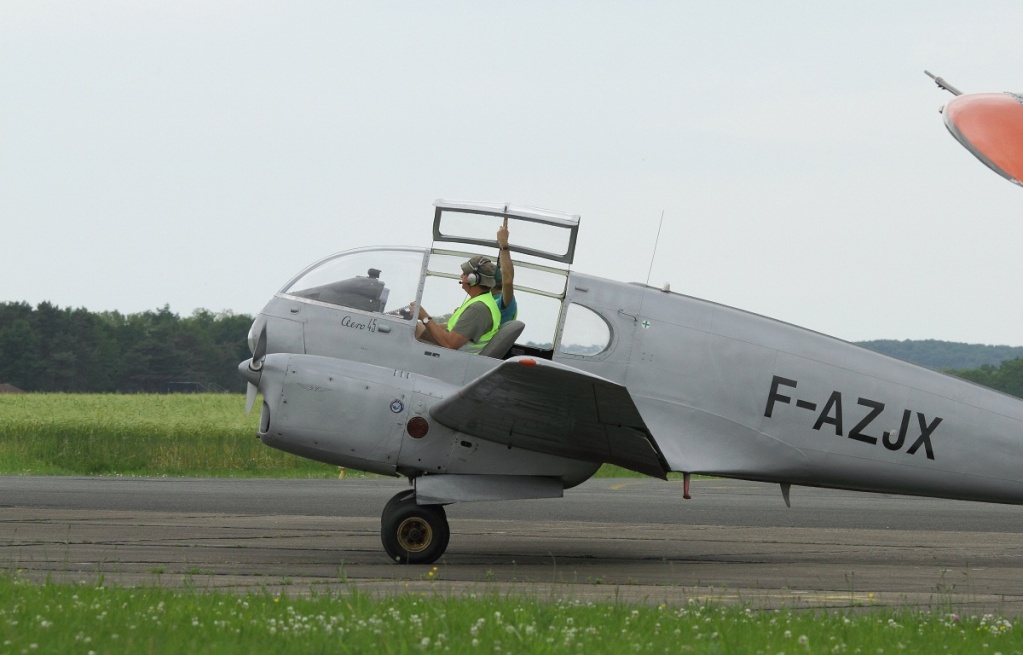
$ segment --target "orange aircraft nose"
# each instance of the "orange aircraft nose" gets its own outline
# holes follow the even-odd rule
[[[1018,185],[1023,186],[1023,109],[1023,96],[1007,93],[978,93],[958,96],[946,104],[943,111],[945,125],[956,139],[986,165],[999,174]]]

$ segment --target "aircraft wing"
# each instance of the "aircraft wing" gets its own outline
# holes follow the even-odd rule
[[[669,468],[625,387],[601,377],[546,360],[527,357],[518,357],[507,360],[432,407],[430,413],[434,419],[444,425],[479,438],[528,450],[587,461],[612,463],[654,477],[665,478]]]

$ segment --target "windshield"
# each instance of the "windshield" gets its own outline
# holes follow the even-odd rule
[[[311,266],[302,272],[282,289],[281,293],[313,301],[371,312],[394,312],[416,300],[423,264],[423,252],[414,250],[399,250],[361,249],[333,255]]]

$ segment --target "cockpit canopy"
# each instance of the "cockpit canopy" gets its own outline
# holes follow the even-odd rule
[[[406,309],[413,303],[421,305],[435,318],[448,316],[464,301],[465,294],[460,285],[461,263],[478,253],[497,261],[499,257],[496,231],[503,224],[508,226],[514,270],[514,290],[519,310],[518,319],[526,325],[517,343],[542,356],[550,357],[558,335],[558,328],[567,287],[568,267],[572,263],[579,222],[578,216],[506,204],[438,200],[435,204],[433,249],[393,247],[368,247],[334,254],[306,268],[280,289],[280,296],[319,307],[319,311],[341,308],[372,314],[386,314],[390,319],[413,321],[413,314]],[[351,324],[361,324],[359,319],[349,318]],[[450,246],[444,249],[437,247],[440,242]]]
[[[416,299],[423,268],[424,251],[420,250],[387,248],[364,248],[332,255],[307,268],[281,289],[282,294],[328,304],[376,313],[389,312],[408,305]]]
[[[374,268],[370,268],[365,277],[359,276],[348,279],[295,291],[294,295],[333,304],[360,309],[372,312],[381,312],[385,306],[389,292],[380,279],[381,270]]]

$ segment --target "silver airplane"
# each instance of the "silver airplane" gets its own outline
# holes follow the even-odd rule
[[[262,405],[258,436],[266,445],[321,462],[386,475],[407,477],[411,485],[383,507],[380,536],[387,555],[399,563],[430,563],[442,556],[450,540],[444,505],[463,502],[560,497],[608,463],[665,480],[669,472],[683,473],[683,496],[689,498],[691,473],[778,483],[787,505],[791,485],[1023,504],[1023,400],[789,324],[716,303],[641,284],[617,282],[571,271],[580,217],[511,205],[436,201],[432,248],[363,248],[332,255],[302,270],[272,298],[253,323],[249,338],[253,356],[238,367],[249,383],[249,408],[259,392]],[[497,252],[494,234],[504,220],[510,228],[520,320],[506,323],[479,355],[417,341],[415,317],[406,307],[455,308],[463,298],[455,283],[461,261],[474,254]]]

